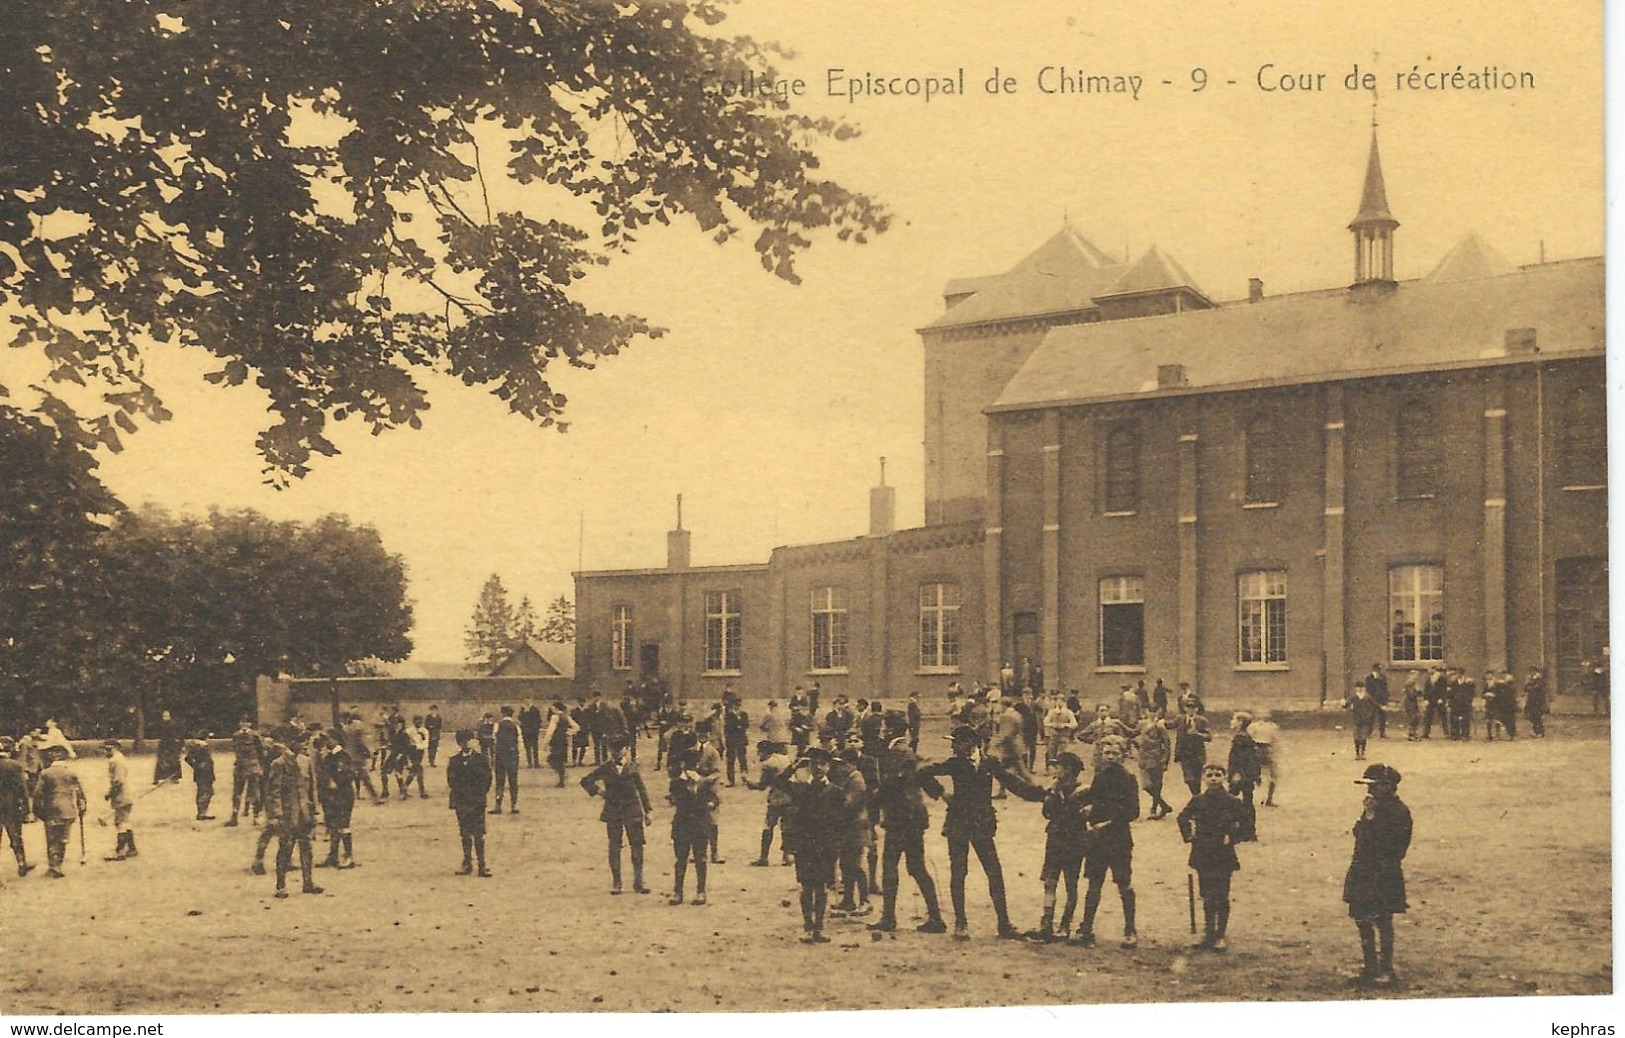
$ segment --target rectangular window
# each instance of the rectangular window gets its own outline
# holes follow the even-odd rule
[[[705,598],[705,670],[710,671],[739,671],[741,663],[741,597],[739,591],[707,591]]]
[[[615,605],[612,612],[611,665],[614,670],[631,670],[632,664],[633,629],[632,624],[632,607],[628,605]]]
[[[958,669],[960,660],[959,641],[959,624],[960,590],[957,584],[933,583],[920,586],[920,668],[925,669]]]
[[[1116,576],[1102,579],[1099,584],[1099,665],[1103,667],[1143,667],[1145,662],[1144,649],[1144,601],[1143,578],[1139,576]]]
[[[1393,567],[1389,570],[1391,627],[1390,632],[1390,661],[1398,663],[1435,662],[1444,660],[1443,637],[1443,568],[1431,565],[1406,565]]]
[[[836,670],[847,668],[847,604],[845,588],[837,587],[813,588],[810,594],[811,635],[810,670]]]
[[[1104,512],[1110,515],[1124,515],[1137,513],[1140,503],[1140,474],[1139,455],[1140,441],[1136,431],[1129,427],[1121,427],[1112,431],[1106,438],[1104,466]]]
[[[1287,662],[1286,625],[1287,602],[1286,593],[1286,574],[1282,571],[1253,571],[1240,574],[1238,578],[1238,663],[1245,665],[1283,664]]]

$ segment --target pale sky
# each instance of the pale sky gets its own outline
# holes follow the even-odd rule
[[[103,465],[104,480],[129,504],[151,500],[178,511],[247,506],[290,520],[336,511],[373,525],[409,565],[418,660],[455,660],[480,586],[492,571],[539,602],[570,592],[579,549],[586,569],[660,566],[678,492],[698,564],[764,561],[772,545],[851,537],[866,531],[867,492],[885,455],[903,526],[922,521],[922,366],[917,328],[937,315],[948,278],[1002,272],[1056,231],[1064,217],[1106,252],[1138,254],[1153,242],[1179,260],[1212,299],[1242,298],[1255,275],[1271,293],[1348,284],[1353,270],[1347,224],[1356,210],[1371,126],[1371,93],[1342,88],[1354,63],[1377,70],[1381,145],[1401,278],[1420,276],[1473,229],[1514,262],[1601,254],[1603,245],[1601,5],[1593,3],[1081,3],[864,5],[852,0],[799,4],[744,1],[728,25],[799,51],[780,71],[808,83],[801,110],[847,117],[864,136],[825,148],[825,172],[882,200],[896,216],[891,230],[861,247],[821,240],[801,261],[799,288],[766,275],[747,242],[719,248],[688,224],[649,237],[590,284],[597,305],[638,313],[671,331],[585,373],[560,371],[570,432],[535,429],[474,388],[433,379],[424,428],[371,437],[358,427],[333,430],[343,454],[283,492],[264,487],[252,441],[268,420],[257,390],[208,387],[198,376],[216,365],[200,354],[155,357],[150,373],[176,419],[141,431]],[[905,76],[967,76],[965,97],[833,99],[823,96],[829,67]],[[1534,89],[1482,92],[1395,89],[1395,71],[1454,69],[1531,71]],[[1039,94],[1035,77],[1043,66],[1143,79],[1139,98]],[[1261,93],[1254,76],[1268,62],[1281,73],[1325,72],[1322,92]],[[991,97],[981,91],[994,66],[1019,81],[1015,97]],[[1192,93],[1192,68],[1207,69],[1208,88]]]

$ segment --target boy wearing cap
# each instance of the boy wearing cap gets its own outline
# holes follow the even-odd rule
[[[554,788],[563,788],[566,783],[566,770],[570,762],[572,741],[577,731],[576,722],[562,700],[555,700],[551,707],[542,739],[548,746],[548,765],[558,777]]]
[[[685,883],[689,860],[693,860],[695,876],[695,895],[692,905],[706,904],[707,852],[715,831],[715,811],[718,801],[715,786],[718,780],[717,771],[702,773],[698,768],[702,750],[696,747],[674,757],[675,773],[670,780],[669,798],[673,806],[671,833],[675,855],[673,889],[669,904],[675,906],[683,904]]]
[[[1162,796],[1164,778],[1171,756],[1171,740],[1164,720],[1156,714],[1147,714],[1141,718],[1137,738],[1137,760],[1144,790],[1152,798],[1149,820],[1159,820],[1173,812],[1171,807]]]
[[[1363,966],[1357,981],[1392,987],[1396,982],[1392,967],[1393,915],[1408,910],[1402,864],[1412,838],[1413,824],[1409,809],[1396,795],[1402,777],[1398,771],[1383,764],[1371,764],[1356,783],[1368,787],[1361,815],[1352,829],[1355,842],[1352,859],[1344,881],[1343,898],[1358,929],[1363,955]]]
[[[88,802],[78,777],[60,764],[68,755],[66,748],[47,744],[41,751],[42,766],[34,801],[34,813],[45,824],[48,868],[47,875],[53,878],[64,878],[61,868],[64,861],[70,832],[75,820],[83,817]]]
[[[926,933],[946,933],[947,928],[941,916],[936,886],[924,860],[924,835],[929,826],[929,815],[918,779],[918,757],[908,744],[913,738],[912,731],[905,740],[903,732],[907,719],[888,716],[887,747],[876,756],[879,769],[875,807],[880,828],[884,831],[881,877],[883,895],[881,918],[869,926],[872,931],[889,932],[896,930],[896,902],[899,886],[898,864],[901,859],[919,889],[927,911],[927,921],[916,929]]]
[[[1226,769],[1216,763],[1203,766],[1203,791],[1191,798],[1176,818],[1183,841],[1191,846],[1188,863],[1196,873],[1204,914],[1204,936],[1193,946],[1198,949],[1222,952],[1228,948],[1226,937],[1230,906],[1229,897],[1232,874],[1240,867],[1234,845],[1242,840],[1245,821],[1243,805],[1225,789]]]
[[[796,876],[799,885],[804,934],[801,943],[814,944],[830,943],[823,933],[829,888],[834,883],[837,847],[848,820],[844,794],[829,778],[831,754],[820,747],[813,747],[777,780],[777,787],[791,796]],[[808,781],[795,781],[796,773],[804,769],[810,773]]]
[[[1228,765],[1231,795],[1240,796],[1244,811],[1244,823],[1238,842],[1253,842],[1257,840],[1254,792],[1263,775],[1258,748],[1251,733],[1252,715],[1245,711],[1239,711],[1232,716],[1233,735],[1228,757]]]
[[[116,834],[116,846],[114,854],[103,859],[110,862],[121,861],[137,856],[137,852],[130,823],[134,802],[129,786],[129,765],[116,740],[108,740],[102,744],[108,763],[109,787],[105,796],[113,810],[113,822]]]
[[[1047,820],[1045,849],[1040,878],[1043,885],[1043,911],[1038,928],[1025,935],[1032,940],[1047,943],[1056,939],[1055,916],[1058,883],[1064,878],[1066,889],[1066,900],[1059,927],[1062,938],[1069,934],[1078,898],[1078,879],[1084,861],[1087,832],[1079,782],[1083,767],[1082,759],[1069,749],[1057,754],[1055,761],[1058,777],[1044,796],[1042,811]]]
[[[845,746],[834,752],[829,774],[830,781],[843,793],[844,822],[837,837],[837,859],[841,879],[842,901],[829,912],[838,915],[868,915],[872,910],[869,899],[874,873],[873,865],[865,870],[865,853],[874,846],[869,811],[871,777],[878,782],[873,759],[862,756],[863,739],[855,732],[849,732]]]
[[[605,802],[599,818],[606,826],[608,857],[612,881],[611,894],[622,894],[621,848],[623,836],[630,849],[634,891],[639,894],[650,893],[643,880],[645,829],[651,818],[652,809],[647,791],[637,764],[629,760],[629,745],[625,737],[611,739],[609,745],[610,759],[583,778],[580,785],[589,796],[602,796]]]
[[[184,761],[192,771],[195,787],[197,821],[214,820],[207,812],[213,797],[216,774],[215,764],[212,752],[204,739],[190,739],[185,745]]]
[[[974,850],[986,876],[989,892],[996,914],[999,938],[1013,939],[1022,936],[1009,920],[1002,867],[995,842],[997,818],[992,802],[992,788],[995,781],[1025,797],[1033,791],[1042,798],[1042,790],[1029,785],[993,757],[981,754],[982,736],[978,729],[962,724],[951,733],[953,757],[918,770],[920,787],[935,800],[945,797],[939,778],[948,777],[953,781],[953,793],[947,796],[947,810],[943,830],[950,856],[950,894],[955,916],[954,940],[969,940],[965,903],[965,886],[970,852]]]
[[[275,861],[276,877],[276,898],[287,898],[286,877],[292,866],[293,851],[298,848],[303,893],[320,894],[323,889],[313,884],[313,854],[311,836],[315,822],[316,803],[313,777],[299,756],[303,744],[297,738],[281,748],[281,753],[271,764],[266,777],[266,834],[274,833],[278,842]]]
[[[1212,737],[1206,718],[1199,713],[1197,701],[1182,696],[1180,700],[1180,716],[1171,725],[1174,732],[1173,761],[1181,766],[1183,779],[1192,796],[1197,794],[1201,787],[1201,774],[1207,758],[1207,745]]]
[[[21,762],[13,759],[15,744],[10,737],[0,737],[0,828],[4,829],[17,862],[19,876],[26,876],[33,867],[27,863],[22,831],[22,826],[30,811],[30,803],[28,777]]]
[[[1545,716],[1550,711],[1545,678],[1539,667],[1531,667],[1529,675],[1524,685],[1524,713],[1536,737],[1545,737]]]
[[[777,787],[777,780],[789,771],[793,763],[781,744],[768,740],[763,740],[757,744],[760,782],[753,782],[747,777],[744,782],[750,790],[767,790],[766,812],[761,838],[760,856],[749,864],[759,867],[767,867],[775,826],[780,830],[781,865],[790,865],[790,834],[787,827],[790,795]]]
[[[262,743],[249,718],[243,717],[232,737],[233,763],[232,815],[224,824],[229,827],[238,825],[238,814],[250,815],[253,821],[257,822],[261,807],[261,787],[263,783]]]
[[[1083,919],[1075,943],[1085,947],[1095,946],[1094,921],[1108,869],[1119,890],[1124,920],[1124,934],[1121,947],[1131,949],[1137,946],[1135,915],[1136,902],[1132,884],[1132,838],[1130,823],[1139,817],[1139,789],[1122,764],[1128,748],[1125,739],[1111,735],[1099,749],[1102,760],[1088,789],[1078,796],[1080,803],[1087,805],[1088,841],[1085,870],[1087,882]]]
[[[1374,699],[1370,697],[1365,680],[1355,681],[1353,696],[1346,704],[1351,714],[1355,760],[1365,760],[1367,742],[1376,725],[1380,710]]]
[[[489,758],[478,750],[475,733],[467,728],[455,733],[459,752],[448,760],[446,771],[449,793],[449,808],[456,813],[463,852],[462,863],[456,875],[468,875],[474,872],[474,859],[478,860],[478,876],[488,878],[493,874],[487,869],[485,853],[485,821],[486,797],[492,785],[492,772]]]
[[[329,841],[328,855],[317,867],[356,868],[353,854],[353,837],[350,829],[357,796],[353,764],[339,741],[320,734],[315,740],[316,748],[315,768],[318,796]]]

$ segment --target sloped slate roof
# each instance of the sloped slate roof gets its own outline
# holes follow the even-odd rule
[[[1123,271],[1114,282],[1095,297],[1101,299],[1117,296],[1137,295],[1183,288],[1187,288],[1205,299],[1206,295],[1177,261],[1163,253],[1153,244],[1141,257]]]
[[[1178,392],[1304,382],[1451,367],[1503,358],[1507,330],[1534,327],[1542,356],[1602,351],[1604,344],[1604,265],[1601,257],[1526,267],[1500,277],[1445,282],[1411,281],[1380,295],[1341,289],[1273,297],[1257,303],[1232,303],[1213,310],[1053,328],[989,409],[1012,410],[1154,393],[1158,365],[1183,364],[1188,382]]]
[[[1125,269],[1068,225],[1004,274],[971,278],[959,278],[949,282],[944,295],[975,293],[925,326],[929,330],[1093,308],[1093,299]]]
[[[1501,276],[1515,272],[1518,268],[1507,260],[1475,232],[1471,232],[1460,240],[1423,280],[1432,283],[1438,283]]]

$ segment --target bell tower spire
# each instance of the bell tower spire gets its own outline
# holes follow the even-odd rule
[[[1393,232],[1400,224],[1389,211],[1378,146],[1375,117],[1373,119],[1371,142],[1359,210],[1348,228],[1354,236],[1355,254],[1355,286],[1372,283],[1391,285],[1395,283],[1393,271]]]

